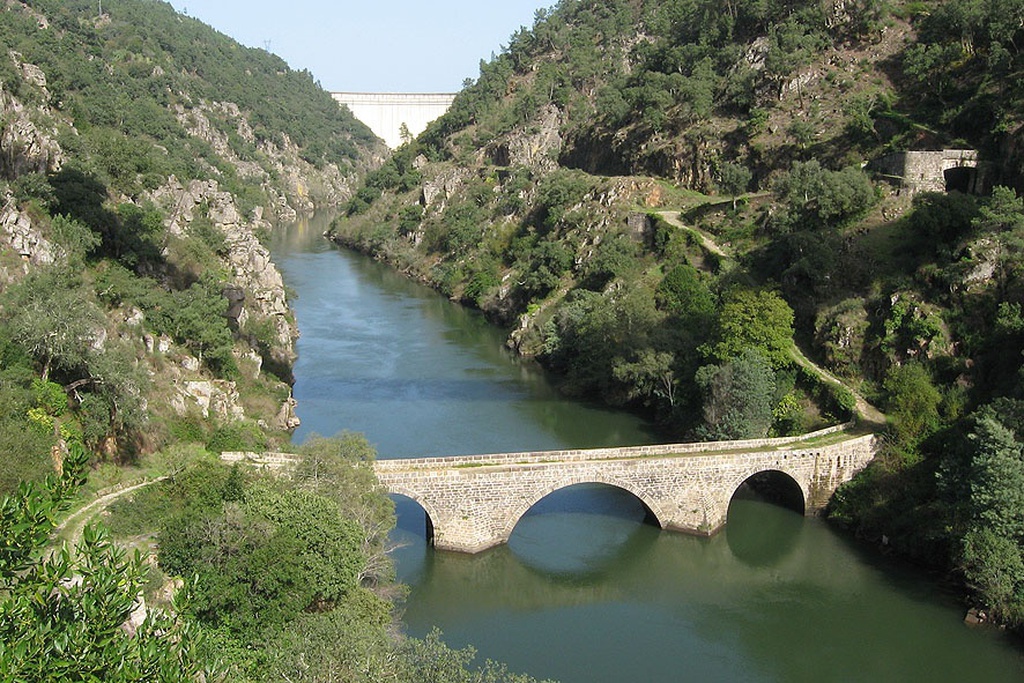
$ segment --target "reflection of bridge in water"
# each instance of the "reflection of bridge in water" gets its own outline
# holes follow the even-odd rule
[[[426,511],[429,537],[437,548],[473,553],[506,542],[518,521],[533,505],[552,492],[580,483],[601,483],[629,491],[643,503],[651,519],[661,527],[703,535],[713,534],[725,524],[729,503],[738,487],[761,473],[774,473],[790,486],[798,487],[807,514],[821,510],[839,485],[847,481],[873,458],[876,446],[873,434],[854,436],[840,427],[798,437],[741,441],[413,459],[379,460],[373,465],[379,481],[389,492],[410,497]]]
[[[864,575],[873,572],[869,566],[850,562],[845,541],[821,525],[805,526],[800,518],[790,519],[791,511],[765,510],[756,503],[742,511],[737,528],[739,539],[734,541],[732,526],[711,539],[681,535],[661,536],[653,529],[638,528],[617,547],[599,550],[584,543],[586,561],[601,553],[599,565],[591,575],[577,563],[565,575],[546,571],[532,565],[529,550],[526,558],[506,547],[475,555],[459,553],[432,553],[426,556],[422,575],[415,580],[416,604],[408,606],[433,623],[471,619],[502,611],[524,613],[651,598],[651,586],[658,586],[659,600],[671,594],[673,603],[693,604],[712,600],[725,606],[761,599],[784,584],[806,582],[813,576],[831,596],[850,590],[849,600],[863,587]],[[771,555],[770,570],[744,561],[745,547],[762,541],[754,536],[765,536],[770,543],[783,546]],[[798,536],[809,534],[813,542],[801,542]],[[582,535],[586,533],[583,520],[579,522]],[[510,589],[529,585],[529,590]],[[779,520],[787,522],[781,530]]]

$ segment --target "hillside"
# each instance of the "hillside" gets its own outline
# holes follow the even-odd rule
[[[1014,497],[1024,479],[1021,371],[1021,250],[1024,240],[1023,80],[1024,6],[1019,2],[675,2],[565,0],[517,34],[457,98],[450,112],[368,177],[333,228],[335,240],[372,254],[509,327],[509,345],[561,374],[565,391],[648,412],[673,436],[728,438],[797,432],[849,417],[854,398],[804,369],[794,345],[885,410],[889,419],[882,458],[834,501],[833,519],[908,556],[956,571],[998,620],[1022,623],[1024,508]]]
[[[289,386],[296,333],[280,276],[260,240],[276,221],[348,201],[364,172],[379,164],[384,148],[371,132],[334,103],[307,72],[295,72],[274,55],[244,46],[154,0],[111,0],[101,3],[62,0],[4,1],[0,8],[0,377],[0,492],[50,470],[68,441],[82,442],[94,455],[94,462],[133,463],[140,456],[176,442],[197,442],[219,449],[281,442],[295,425]]]

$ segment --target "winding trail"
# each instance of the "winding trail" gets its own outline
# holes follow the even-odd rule
[[[88,522],[103,511],[111,504],[123,496],[150,485],[167,479],[168,475],[119,485],[100,493],[98,497],[74,511],[56,527],[55,534],[65,536],[72,550],[79,544],[84,528]]]
[[[817,374],[822,380],[831,384],[840,386],[851,392],[855,399],[858,418],[871,426],[879,428],[883,427],[887,421],[886,415],[845,382],[807,357],[801,349],[794,343],[791,350],[791,356],[797,364]],[[706,250],[724,258],[732,258],[730,254],[724,249],[708,234],[694,227],[684,224],[680,219],[680,210],[663,210],[656,212],[669,224],[688,231],[700,238],[703,246]]]
[[[791,348],[791,356],[796,363],[818,375],[822,380],[831,384],[840,386],[849,391],[854,396],[857,415],[860,420],[879,429],[885,426],[887,418],[884,413],[865,399],[862,395],[829,371],[821,367],[807,357],[799,347],[794,343]]]
[[[732,258],[720,245],[718,245],[711,236],[695,227],[684,224],[680,219],[680,211],[676,210],[665,210],[655,212],[664,219],[669,224],[690,232],[700,238],[704,248],[710,252],[725,258]]]

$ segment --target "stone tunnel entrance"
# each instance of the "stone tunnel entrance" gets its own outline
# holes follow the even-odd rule
[[[948,169],[943,172],[946,192],[950,192],[955,191],[963,193],[971,193],[976,191],[975,185],[976,181],[977,169],[969,167],[957,167]]]

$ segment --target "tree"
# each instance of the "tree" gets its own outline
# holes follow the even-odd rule
[[[993,187],[992,196],[979,208],[977,217],[973,219],[974,226],[984,231],[996,233],[1003,232],[1024,231],[1024,199],[1020,198],[1012,188],[1001,186]]]
[[[452,649],[443,642],[441,633],[435,629],[423,639],[409,639],[401,650],[403,670],[400,679],[422,683],[535,683],[534,679],[528,676],[509,672],[506,666],[489,660],[479,669],[471,668],[476,657],[475,648]]]
[[[860,169],[851,167],[838,171],[833,171],[823,168],[817,160],[805,162],[795,162],[789,173],[781,179],[775,192],[789,204],[795,216],[808,227],[820,228],[837,225],[867,209],[874,202],[875,194],[869,179]]]
[[[667,272],[655,292],[656,301],[659,308],[680,319],[682,324],[688,326],[705,327],[715,312],[715,300],[711,292],[701,279],[698,271],[688,264],[679,264]]]
[[[222,295],[222,285],[215,275],[205,274],[198,282],[194,283],[186,290],[172,293],[173,310],[163,312],[166,319],[166,324],[175,339],[184,344],[203,362],[222,377],[232,377],[238,370],[232,354],[233,336],[227,322],[228,300]]]
[[[1024,448],[1012,431],[989,414],[979,418],[971,435],[972,454],[968,470],[970,523],[963,540],[961,561],[966,579],[978,592],[996,618],[1012,625],[1024,624]]]
[[[265,681],[293,681],[307,683],[332,683],[343,681],[354,683],[375,683],[379,681],[413,680],[398,678],[402,663],[392,638],[391,604],[367,591],[349,594],[335,609],[322,613],[305,613],[296,618],[289,628],[267,645],[271,663]]]
[[[899,444],[906,447],[913,447],[939,427],[939,408],[941,401],[941,394],[934,385],[925,367],[919,363],[909,363],[892,367],[882,385],[888,393],[888,405],[890,420],[890,426]]]
[[[73,556],[66,545],[48,556],[45,548],[58,516],[82,482],[88,455],[80,444],[72,443],[61,474],[51,474],[42,485],[23,484],[18,495],[5,497],[0,505],[0,574],[3,580],[0,596],[0,681],[28,681],[51,682],[101,680],[116,683],[145,680],[171,683],[209,680],[213,670],[201,666],[195,653],[202,640],[186,623],[150,613],[132,634],[125,624],[135,609],[145,577],[141,555],[126,559],[125,551],[112,544],[104,528],[88,525]]]
[[[295,483],[301,488],[332,499],[338,504],[342,515],[358,524],[362,531],[361,550],[366,562],[358,578],[363,585],[384,586],[393,578],[393,567],[387,551],[387,536],[395,521],[394,503],[379,486],[371,466],[377,454],[362,434],[344,432],[332,438],[310,435],[299,449],[301,460],[294,474]]]
[[[676,390],[678,382],[673,368],[675,361],[673,354],[649,348],[643,348],[636,353],[634,360],[617,359],[613,365],[612,372],[615,379],[630,387],[629,398],[658,398],[668,402],[670,407],[675,405]]]
[[[1024,541],[1024,447],[1017,439],[1013,432],[993,417],[985,416],[979,419],[970,439],[973,449],[969,473],[970,487],[971,517],[974,523],[990,529],[1000,536]]]
[[[735,212],[736,209],[737,196],[746,192],[752,178],[751,172],[745,165],[732,162],[726,162],[721,165],[719,169],[719,186],[722,191],[732,197],[732,207]]]
[[[908,225],[912,231],[936,248],[943,246],[949,247],[965,237],[978,215],[978,200],[972,196],[956,192],[945,193],[929,192],[915,195],[912,201],[913,211],[907,218]]]
[[[54,369],[72,371],[86,364],[92,341],[98,337],[105,323],[102,313],[84,294],[75,275],[65,269],[52,268],[34,272],[20,283],[10,288],[5,296],[12,336],[40,365],[43,381],[47,380]]]
[[[737,357],[719,366],[706,366],[698,370],[695,379],[703,394],[703,425],[698,428],[698,434],[705,440],[731,440],[762,437],[766,435],[774,419],[773,411],[776,388],[775,374],[766,358],[756,349],[748,348]]]
[[[1024,253],[1024,198],[1019,198],[1013,189],[997,185],[993,190],[991,198],[983,203],[973,221],[973,226],[987,233],[996,246],[996,280],[1003,298],[1007,298],[1007,288],[1010,283],[1020,281],[1024,275],[1024,263],[1022,257]]]
[[[792,344],[794,314],[788,304],[775,292],[737,289],[729,293],[719,315],[716,341],[710,348],[710,357],[720,362],[726,362],[741,355],[747,348],[757,349],[773,368],[779,368],[789,363]]]
[[[226,469],[206,467],[167,485],[168,495],[178,499],[179,511],[167,519],[160,534],[160,565],[169,573],[193,578],[188,609],[200,623],[227,630],[233,640],[251,647],[281,633],[304,611],[329,611],[353,592],[363,590],[359,582],[365,568],[362,531],[354,520],[342,514],[336,501],[308,490],[292,489],[278,490],[273,481],[258,481],[240,489]]]

